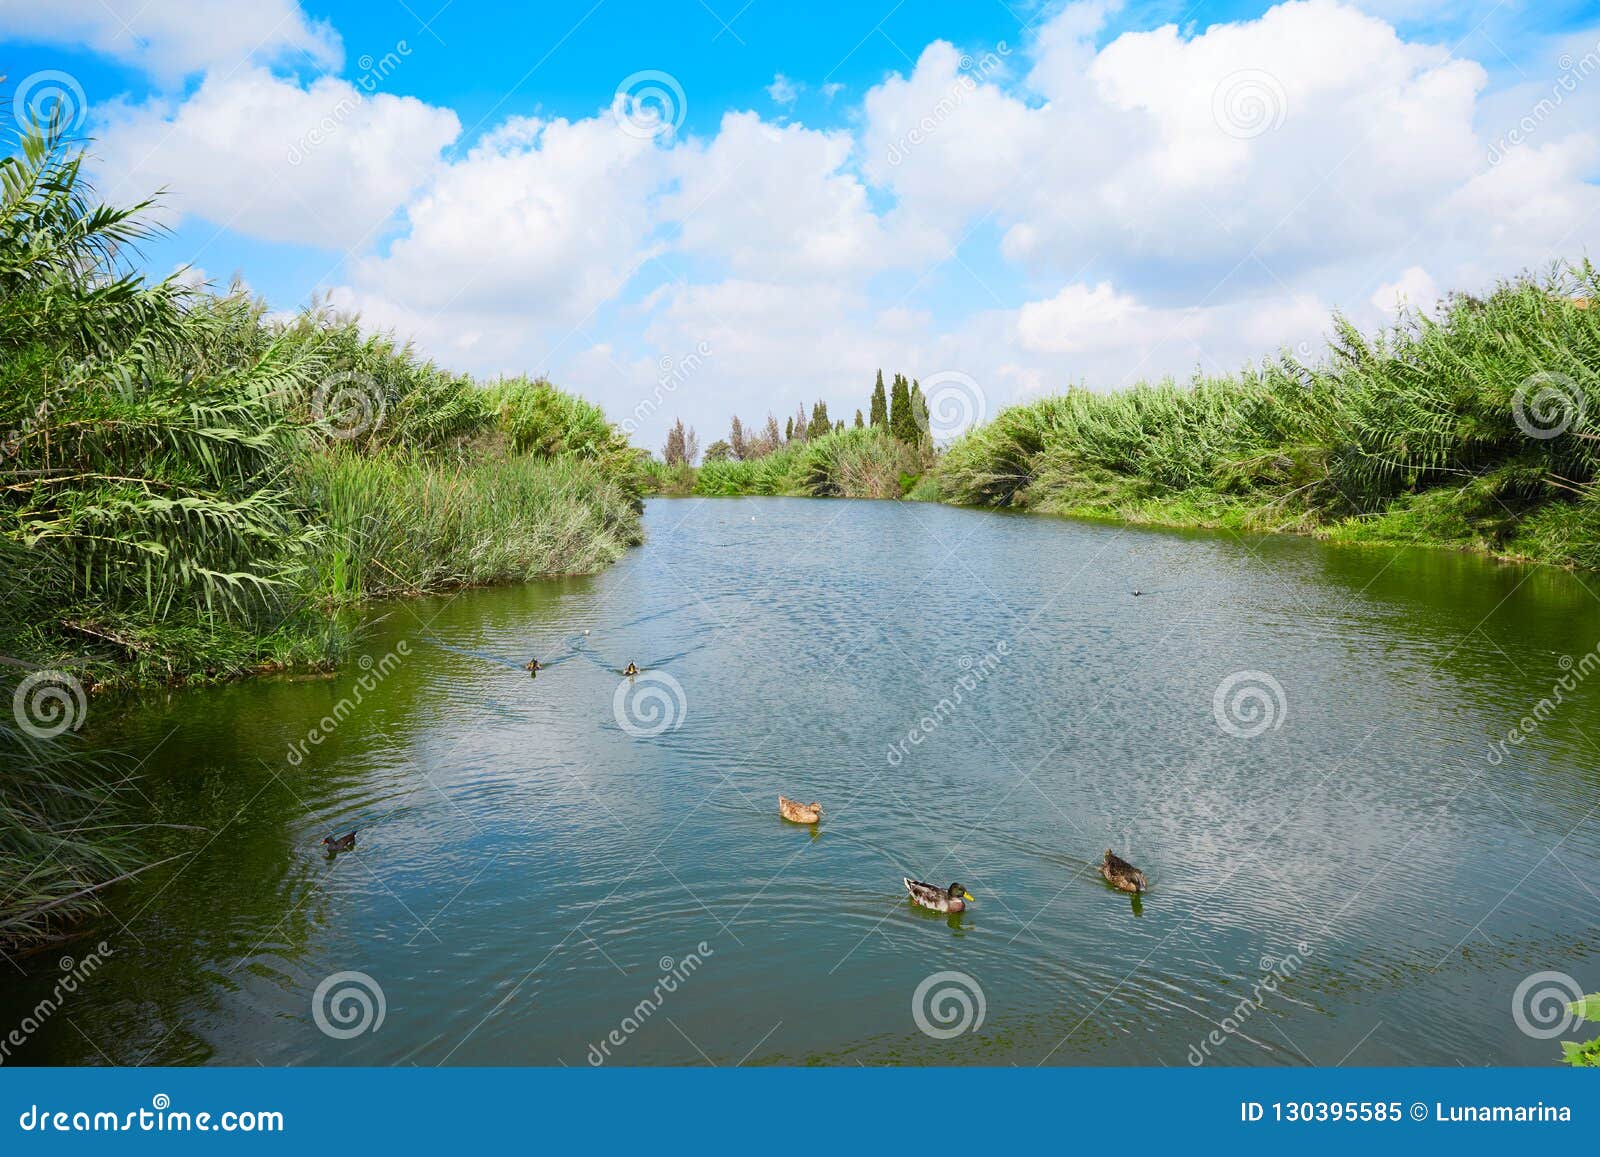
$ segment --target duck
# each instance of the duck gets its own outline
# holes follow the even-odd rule
[[[1108,848],[1100,865],[1100,872],[1107,882],[1121,890],[1137,894],[1148,890],[1148,882],[1143,872],[1116,855]]]
[[[343,836],[327,836],[323,838],[322,845],[330,855],[353,850],[356,843],[357,829],[353,829]]]
[[[973,898],[960,883],[953,883],[946,889],[941,889],[937,886],[903,877],[903,883],[914,903],[939,912],[950,913],[961,913]]]
[[[542,664],[535,658],[531,658],[524,666],[524,670],[532,673],[536,673],[544,668]]]
[[[822,809],[819,803],[803,804],[780,795],[778,798],[780,815],[785,819],[799,824],[814,824],[820,821]]]
[[[640,672],[634,662],[630,661],[626,668],[622,671],[622,675],[628,677],[637,676]]]

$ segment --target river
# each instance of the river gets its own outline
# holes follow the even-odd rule
[[[4,965],[0,1028],[30,1024],[9,1063],[224,1064],[1551,1064],[1560,1052],[1527,1011],[1557,972],[1600,990],[1600,687],[1586,681],[1600,629],[1594,578],[1423,549],[1337,548],[1302,539],[1169,532],[881,501],[652,500],[645,544],[602,575],[383,604],[355,661],[331,679],[271,680],[151,697],[121,711],[93,704],[86,739],[142,759],[133,797],[140,816],[173,825],[148,837],[149,857],[180,857],[111,893],[110,916],[67,945]],[[910,907],[903,876],[964,885],[976,901],[958,917]],[[1109,846],[1146,871],[1151,890],[1138,900],[1104,885],[1093,866]],[[778,818],[778,793],[824,805],[815,829]],[[356,851],[326,859],[320,839],[356,827]],[[93,970],[52,1008],[37,1005],[87,961]]]

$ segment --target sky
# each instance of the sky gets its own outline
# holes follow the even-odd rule
[[[1368,330],[1522,271],[1594,255],[1600,238],[1600,2],[1300,0],[1283,4],[876,0],[796,6],[761,0],[492,4],[471,0],[52,0],[0,0],[0,117],[61,105],[90,149],[89,170],[103,198],[121,204],[153,195],[168,234],[144,247],[147,269],[224,287],[237,277],[279,312],[324,299],[410,341],[443,366],[480,375],[539,374],[595,400],[649,448],[679,416],[711,442],[737,412],[748,425],[823,397],[835,418],[864,407],[878,369],[921,379],[937,434],[947,437],[1009,405],[1077,385],[1107,391],[1144,379],[1227,373],[1284,349],[1315,355],[1337,310]]]

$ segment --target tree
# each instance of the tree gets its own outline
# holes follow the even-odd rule
[[[677,419],[669,431],[663,451],[663,458],[668,466],[692,466],[699,452],[698,436],[692,427],[686,429],[681,419]]]
[[[784,441],[775,417],[769,412],[761,439],[760,451],[756,456],[771,453],[779,448]]]
[[[845,424],[843,419],[838,419],[835,424],[835,432],[843,432],[845,428]]]
[[[919,439],[919,434],[913,414],[908,380],[902,375],[896,374],[894,378],[890,398],[889,432],[898,440],[908,445],[915,445]]]
[[[684,464],[686,449],[686,430],[680,418],[669,430],[663,450],[663,458],[668,466],[676,466]]]
[[[858,429],[863,428],[865,425],[862,412],[858,407],[855,411],[854,422],[854,427]]]
[[[882,373],[881,368],[877,374],[876,383],[871,397],[870,408],[870,424],[874,427],[886,427],[889,420]]]
[[[732,447],[728,441],[719,439],[708,446],[705,452],[704,459],[705,463],[721,462],[729,460],[733,455]]]
[[[793,440],[794,436],[794,420],[791,415],[786,421],[783,441],[786,443]]]
[[[833,428],[833,423],[829,416],[825,401],[818,400],[814,405],[808,429],[814,437],[819,437],[831,432]]]
[[[796,413],[793,424],[793,439],[799,441],[805,441],[808,433],[808,423],[803,403]]]
[[[910,398],[912,418],[916,424],[919,440],[926,440],[931,441],[930,428],[930,415],[925,398],[920,389],[920,383],[913,379]]]
[[[743,460],[747,455],[747,444],[740,418],[736,414],[731,418],[730,434],[727,441],[732,457]],[[707,454],[709,459],[710,452],[708,448]]]

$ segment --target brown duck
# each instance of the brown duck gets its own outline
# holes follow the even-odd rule
[[[1117,856],[1108,848],[1100,865],[1100,871],[1105,880],[1118,889],[1133,893],[1140,893],[1148,890],[1148,882],[1144,873],[1126,861]]]
[[[634,662],[630,661],[626,667],[622,672],[623,676],[631,677],[639,675],[639,670]]]
[[[354,829],[342,836],[326,836],[322,841],[322,845],[330,855],[353,850],[356,844],[357,829]]]
[[[814,824],[820,821],[822,809],[819,803],[803,804],[780,795],[778,799],[780,815],[785,819],[799,824]]]

